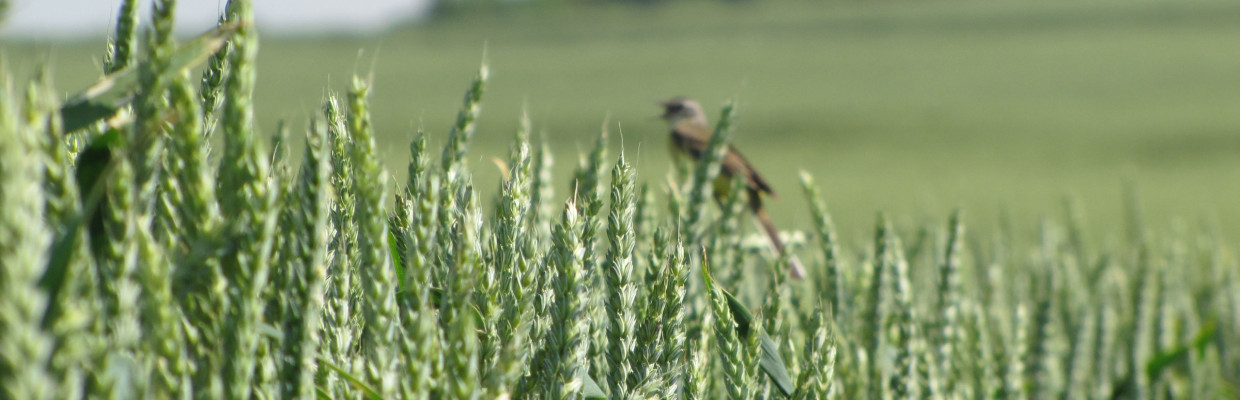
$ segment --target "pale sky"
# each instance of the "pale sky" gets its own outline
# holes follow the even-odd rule
[[[432,0],[253,0],[255,16],[260,29],[270,32],[309,33],[318,32],[372,32],[421,14],[430,6]],[[10,0],[9,16],[0,29],[0,36],[28,38],[56,38],[80,36],[98,36],[107,32],[114,22],[120,0]],[[178,0],[176,28],[180,33],[191,34],[205,30],[213,25],[227,0]],[[139,18],[145,23],[148,19],[149,0],[139,0],[145,7]]]

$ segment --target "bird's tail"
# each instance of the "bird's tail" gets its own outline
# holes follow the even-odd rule
[[[755,216],[762,226],[770,240],[771,244],[780,255],[787,257],[789,271],[792,277],[796,279],[803,279],[805,276],[805,270],[799,259],[794,254],[786,254],[785,246],[779,236],[779,232],[772,222],[765,210],[759,206],[753,210]]]

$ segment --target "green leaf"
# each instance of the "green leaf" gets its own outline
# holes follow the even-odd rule
[[[68,268],[78,247],[82,228],[86,227],[92,246],[98,249],[107,242],[103,232],[103,224],[102,215],[99,211],[105,207],[104,187],[100,182],[107,182],[106,178],[114,167],[114,159],[112,149],[123,146],[124,137],[117,129],[111,129],[96,138],[79,154],[76,163],[75,176],[82,198],[82,214],[68,220],[56,231],[51,247],[52,251],[38,285],[52,299],[58,299],[66,281]],[[42,327],[49,330],[61,313],[61,303],[53,300],[45,310],[41,320]]]
[[[320,364],[335,372],[344,379],[363,392],[366,398],[373,400],[379,400],[383,397],[376,391],[362,380],[354,376],[350,373],[334,363],[330,360],[324,357],[320,356],[318,360]]]
[[[796,390],[795,385],[788,372],[784,361],[780,355],[778,345],[773,341],[771,337],[762,331],[760,339],[760,345],[762,352],[760,363],[761,368],[771,379],[774,384],[785,397],[790,397]]]
[[[443,288],[435,287],[429,288],[430,298],[430,305],[436,309],[440,309],[446,292]],[[476,326],[484,326],[484,318],[476,304],[470,308],[475,320]],[[403,295],[409,293],[406,291],[399,292]]]
[[[431,299],[431,303],[434,307],[438,308],[442,301],[444,294],[444,290],[441,288],[435,287],[430,288]]]
[[[1172,348],[1155,355],[1151,360],[1146,363],[1145,372],[1149,379],[1155,379],[1168,367],[1180,360],[1187,359],[1190,351],[1195,350],[1199,353],[1204,351],[1206,346],[1210,343],[1214,336],[1216,327],[1216,320],[1210,317],[1203,325],[1189,343],[1181,343]]]
[[[49,330],[60,315],[62,305],[60,300],[60,293],[65,284],[69,265],[78,248],[82,221],[81,216],[67,221],[56,234],[52,246],[52,252],[44,272],[39,281],[39,287],[48,295],[49,301],[40,322],[43,329]]]
[[[726,290],[721,290],[727,301],[734,320],[737,325],[737,332],[739,336],[744,339],[748,338],[751,332],[751,328],[753,316],[742,303]]]
[[[442,301],[444,294],[444,289],[436,287],[431,287],[429,290],[430,297],[429,302],[430,306],[436,309],[438,309],[442,303]],[[402,296],[406,296],[411,295],[411,290],[408,288],[398,290],[398,294]]]
[[[761,332],[760,345],[762,352],[759,363],[761,368],[785,397],[791,397],[796,390],[795,385],[789,374],[785,363],[780,354],[777,343],[765,332]],[[747,339],[752,332],[753,316],[741,302],[726,290],[720,290],[723,294],[728,303],[733,319],[737,326],[737,333],[740,338]],[[705,267],[703,267],[704,279],[708,287],[715,284]]]
[[[1186,344],[1181,343],[1172,348],[1155,355],[1146,363],[1143,371],[1149,379],[1154,380],[1166,369],[1176,362],[1187,357],[1190,351],[1195,350],[1199,353],[1204,352],[1215,336],[1217,320],[1213,317],[1209,317],[1203,324],[1191,341]],[[1111,399],[1121,399],[1131,397],[1132,391],[1135,384],[1136,374],[1141,372],[1130,371],[1118,380],[1118,381],[1109,397]]]
[[[608,397],[595,380],[587,374],[584,368],[579,372],[583,379],[583,385],[581,393],[580,392],[582,398],[588,400],[606,400]]]
[[[284,331],[269,323],[260,322],[256,324],[256,331],[261,334],[271,339],[276,342],[284,341]]]
[[[92,248],[97,254],[108,241],[104,232],[104,215],[102,211],[108,207],[105,194],[105,185],[115,165],[114,150],[124,147],[124,136],[118,129],[110,129],[103,134],[94,138],[82,152],[78,155],[76,163],[75,176],[82,199],[82,221],[86,221]]]
[[[398,292],[406,290],[406,278],[402,255],[399,246],[398,238],[395,232],[389,229],[388,234],[389,238],[389,248],[391,259],[397,275],[397,280]]]
[[[132,65],[109,75],[67,100],[60,110],[64,133],[73,132],[110,117],[132,100],[139,86],[138,72],[141,66]],[[221,48],[236,31],[239,25],[234,23],[220,25],[180,46],[173,54],[168,69],[158,72],[170,78],[183,71],[201,64],[211,55]]]
[[[104,173],[112,161],[112,150],[124,147],[124,136],[118,129],[109,129],[103,134],[95,137],[77,157],[75,171],[75,177],[78,184],[79,190],[84,199],[89,198],[93,190],[99,187],[99,182],[105,182]]]

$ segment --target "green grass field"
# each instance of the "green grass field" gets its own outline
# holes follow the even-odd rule
[[[715,112],[729,98],[737,99],[740,113],[736,143],[791,204],[773,209],[778,224],[804,229],[806,213],[796,182],[798,169],[814,174],[844,232],[866,232],[880,209],[903,224],[944,219],[952,208],[962,207],[974,227],[990,226],[1005,212],[1028,227],[1040,216],[1059,217],[1066,194],[1079,199],[1097,236],[1117,233],[1123,212],[1123,181],[1137,181],[1147,217],[1163,228],[1179,217],[1195,228],[1201,220],[1232,234],[1240,224],[1240,184],[1240,59],[1234,49],[1240,34],[1240,2],[1199,1],[1144,1],[1030,2],[757,2],[737,4],[690,2],[648,7],[606,5],[506,8],[454,13],[441,19],[374,37],[292,38],[266,34],[259,54],[258,121],[268,134],[282,118],[299,128],[318,109],[324,86],[343,90],[352,71],[374,71],[373,111],[384,163],[401,180],[410,136],[419,125],[444,140],[462,90],[485,52],[494,72],[471,158],[481,187],[494,191],[498,170],[488,167],[491,156],[503,156],[524,104],[537,130],[553,140],[560,179],[569,174],[578,150],[587,150],[606,119],[617,145],[621,139],[646,180],[656,180],[668,168],[665,132],[651,101],[680,94],[696,97]],[[21,76],[48,59],[60,89],[83,87],[96,78],[103,42],[83,43],[3,43],[4,62]]]

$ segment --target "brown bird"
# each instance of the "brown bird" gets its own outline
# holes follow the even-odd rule
[[[749,208],[763,228],[775,250],[784,256],[786,250],[778,231],[763,207],[762,195],[775,196],[773,189],[754,168],[730,143],[721,163],[721,173],[714,183],[716,199],[722,201],[722,197],[727,195],[734,176],[739,176],[746,185]],[[684,97],[678,97],[658,103],[665,109],[661,117],[667,123],[670,130],[671,147],[675,155],[687,155],[696,161],[706,152],[713,133],[698,102]],[[804,267],[795,255],[788,254],[790,274],[798,279],[804,278]]]

